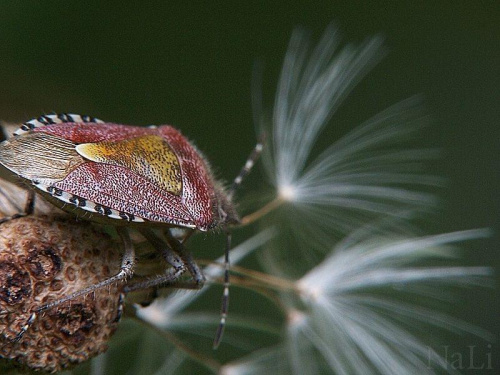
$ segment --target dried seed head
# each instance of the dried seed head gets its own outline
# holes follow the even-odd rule
[[[70,295],[117,272],[120,265],[120,255],[116,246],[107,235],[96,230],[90,225],[47,216],[30,216],[9,221],[0,225],[0,358],[8,359],[12,364],[26,368],[51,372],[55,372],[86,360],[106,350],[106,343],[117,327],[115,321],[119,308],[120,286],[114,285],[84,297],[77,298],[40,314],[18,343],[13,341],[36,308],[47,302]]]

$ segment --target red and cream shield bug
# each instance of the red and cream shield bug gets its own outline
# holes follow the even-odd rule
[[[24,333],[38,313],[115,282],[130,278],[133,273],[135,254],[127,229],[133,227],[140,231],[146,239],[156,247],[171,266],[165,273],[153,279],[124,287],[128,291],[160,285],[174,285],[186,270],[192,275],[192,287],[202,287],[205,277],[182,243],[192,232],[220,229],[228,233],[226,256],[230,246],[229,226],[241,223],[231,199],[232,193],[251,168],[263,146],[258,145],[229,190],[225,190],[221,183],[215,179],[206,160],[179,131],[168,125],[144,127],[129,126],[105,122],[92,117],[73,114],[50,114],[25,122],[12,138],[0,144],[0,163],[49,201],[64,210],[89,220],[115,226],[124,243],[124,254],[120,271],[116,275],[73,294],[39,307],[33,314],[20,336]],[[224,319],[227,309],[227,294],[228,274],[226,270],[226,288],[223,299],[222,318],[214,345],[218,345],[222,332]],[[184,232],[183,238],[172,235],[171,228],[181,228]],[[166,228],[163,238],[151,229],[156,226]],[[27,214],[32,209],[33,204],[30,198],[26,207]]]

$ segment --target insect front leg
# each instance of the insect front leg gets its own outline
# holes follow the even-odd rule
[[[160,250],[169,264],[173,266],[166,274],[157,276],[144,281],[129,284],[124,287],[124,293],[126,293],[153,288],[155,292],[157,287],[171,287],[187,289],[200,289],[204,284],[206,280],[203,273],[181,241],[174,237],[170,230],[165,232],[166,243],[152,231],[148,229],[140,231],[146,238],[150,242]],[[226,323],[226,319],[228,314],[229,296],[229,251],[231,248],[231,233],[227,230],[226,243],[224,277],[224,291],[221,303],[221,316],[214,340],[213,346],[215,350],[221,342]],[[180,281],[175,277],[176,273],[176,269],[174,265],[180,260],[194,278],[190,281],[184,282]],[[180,269],[179,262],[176,266]]]
[[[194,283],[201,289],[205,282],[205,278],[202,271],[197,264],[193,259],[190,253],[180,241],[173,236],[170,230],[167,230],[165,234],[166,239],[169,245],[173,250],[177,254],[181,257],[193,278]]]

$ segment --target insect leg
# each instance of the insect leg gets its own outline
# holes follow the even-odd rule
[[[201,288],[205,282],[205,278],[202,271],[197,264],[193,259],[190,253],[180,241],[175,238],[169,230],[165,231],[165,236],[168,244],[176,254],[178,254],[184,262],[189,271],[193,278],[193,281]]]
[[[192,281],[188,281],[184,282],[178,280],[181,275],[175,269],[171,268],[164,274],[158,275],[154,277],[146,279],[148,280],[126,284],[123,290],[126,294],[131,292],[149,289],[154,287],[154,293],[156,290],[156,288],[165,287],[169,287],[181,289],[189,289],[196,290],[201,289],[199,285]]]
[[[128,231],[124,228],[117,227],[117,231],[121,238],[124,244],[124,248],[125,252],[122,259],[120,270],[117,274],[102,281],[58,300],[46,304],[38,308],[36,312],[41,312],[83,295],[85,295],[116,282],[124,280],[132,276],[135,263],[135,252]]]
[[[159,275],[144,281],[138,282],[125,286],[124,291],[126,293],[134,291],[158,287],[172,287],[186,289],[200,289],[204,284],[205,278],[200,268],[193,259],[191,255],[180,241],[175,238],[169,230],[165,233],[166,242],[150,229],[144,228],[140,230],[144,237],[160,251],[165,259],[173,268],[168,270],[165,274]],[[184,282],[179,280],[180,276],[184,273],[186,268],[192,276],[193,280]]]
[[[168,245],[182,260],[193,278],[192,282],[180,282],[172,277],[172,273],[158,276],[148,280],[127,285],[123,288],[125,293],[161,286],[166,287],[172,287],[188,289],[198,289],[202,287],[205,281],[205,278],[201,270],[183,244],[173,236],[169,230],[165,234]],[[231,247],[231,233],[227,231],[227,236],[225,254],[224,287],[224,291],[221,304],[221,316],[219,325],[215,336],[213,346],[215,350],[218,347],[222,338],[228,313],[229,297],[229,251]],[[163,241],[151,231],[147,235],[147,239],[154,244],[159,244]],[[171,272],[175,269],[170,269]]]
[[[67,296],[54,301],[49,302],[39,307],[33,312],[28,320],[16,337],[16,341],[20,340],[23,335],[33,323],[38,315],[42,312],[57,306],[81,296],[86,295],[113,283],[125,280],[133,275],[133,270],[135,263],[135,251],[128,232],[125,228],[117,227],[117,231],[123,241],[124,247],[124,256],[123,254],[120,270],[117,274],[106,279],[100,282],[78,291]],[[121,305],[119,306],[118,317],[120,314]]]
[[[116,323],[120,321],[123,314],[124,307],[125,293],[121,292],[119,296],[118,307],[116,316],[113,322]]]
[[[172,266],[174,271],[173,274],[178,275],[177,279],[184,273],[186,269],[186,265],[181,256],[177,255],[170,246],[160,237],[156,233],[150,229],[142,228],[140,232],[162,255],[166,262]],[[176,280],[170,280],[173,282]]]

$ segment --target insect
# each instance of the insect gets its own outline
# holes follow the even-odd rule
[[[188,283],[181,283],[186,288],[201,288],[205,280],[202,272],[183,243],[196,231],[222,230],[227,233],[226,252],[225,286],[221,311],[221,320],[214,342],[215,348],[220,343],[227,313],[229,276],[228,265],[231,242],[230,228],[241,223],[232,200],[235,190],[249,172],[262,149],[262,143],[258,143],[231,187],[227,190],[214,177],[206,160],[177,129],[167,125],[144,127],[129,126],[110,123],[86,115],[66,114],[49,114],[26,122],[15,132],[13,137],[0,144],[0,163],[31,188],[24,212],[2,220],[3,221],[30,214],[34,206],[34,190],[61,209],[92,221],[115,226],[123,243],[124,251],[120,271],[115,275],[61,299],[44,304],[34,311],[18,336],[20,338],[40,313],[75,298],[116,282],[127,280],[133,275],[135,256],[128,229],[135,228],[156,248],[171,267],[153,279],[125,286],[124,292],[150,287],[181,284],[179,279],[187,270],[192,278]],[[153,229],[164,228],[164,239]],[[181,236],[174,235],[173,228],[181,231]]]

